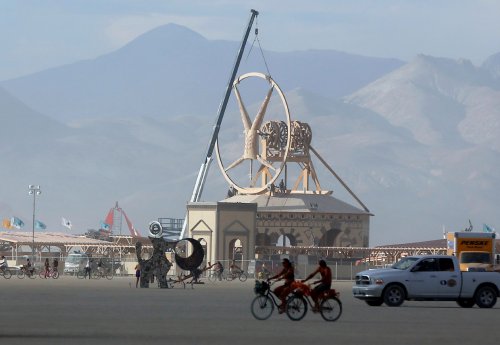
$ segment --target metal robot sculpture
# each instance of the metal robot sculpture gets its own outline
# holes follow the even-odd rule
[[[142,244],[139,242],[136,243],[136,254],[141,271],[140,280],[140,288],[148,288],[150,282],[155,275],[160,288],[168,288],[167,275],[172,265],[165,255],[166,252],[174,249],[177,244],[182,241],[187,241],[191,243],[193,249],[191,255],[185,258],[175,253],[175,260],[178,266],[184,270],[193,271],[199,267],[203,261],[204,255],[204,251],[202,245],[196,240],[191,238],[187,238],[177,242],[167,242],[162,238],[163,230],[159,222],[151,222],[149,226],[150,234],[149,238],[153,245],[153,255],[148,259],[142,259]]]

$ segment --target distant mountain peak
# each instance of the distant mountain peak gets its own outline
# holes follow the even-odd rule
[[[434,70],[438,70],[445,73],[454,75],[458,73],[458,74],[463,75],[463,73],[472,74],[477,74],[478,68],[474,66],[470,60],[466,59],[457,59],[457,60],[449,58],[437,57],[430,56],[428,55],[420,54],[414,59],[409,63],[415,65],[419,65],[427,69],[431,68]]]
[[[172,23],[159,26],[141,35],[120,49],[125,51],[136,50],[145,50],[149,51],[155,47],[162,50],[166,47],[169,48],[181,49],[184,47],[192,47],[207,42],[208,40],[198,33],[184,26]]]
[[[137,38],[146,37],[153,40],[153,38],[160,39],[168,39],[172,38],[181,39],[187,39],[206,40],[202,35],[198,33],[187,27],[178,24],[172,23],[159,26],[145,33]]]

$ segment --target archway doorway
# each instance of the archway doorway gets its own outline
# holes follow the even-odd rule
[[[239,239],[234,239],[230,241],[229,246],[229,259],[230,261],[234,261],[241,264],[241,263],[243,259],[242,245],[242,241]]]
[[[321,247],[331,247],[335,246],[335,242],[338,235],[339,235],[340,231],[339,229],[331,229],[327,231],[323,234],[323,235],[319,241],[318,245]]]
[[[284,234],[279,236],[277,242],[276,241],[276,246],[281,247],[290,247],[294,245],[295,239]]]

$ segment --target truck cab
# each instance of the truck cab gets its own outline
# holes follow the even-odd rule
[[[491,233],[469,232],[465,231],[463,232],[453,232],[447,233],[447,254],[456,256],[460,264],[460,271],[493,271],[495,263],[495,233]]]

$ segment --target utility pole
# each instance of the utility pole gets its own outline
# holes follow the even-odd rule
[[[41,194],[41,190],[39,185],[35,186],[36,185],[29,185],[29,190],[28,194],[33,196],[33,205],[32,226],[32,264],[34,267],[35,259],[35,243],[34,239],[35,223],[36,203],[36,196]]]

